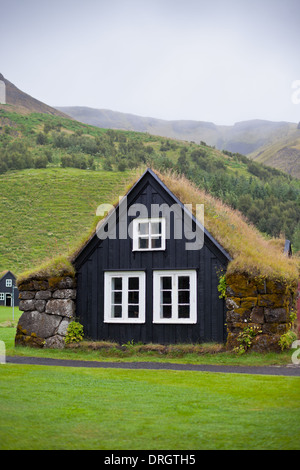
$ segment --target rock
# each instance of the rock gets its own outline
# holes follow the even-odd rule
[[[258,352],[264,352],[269,351],[280,352],[280,348],[279,343],[280,335],[261,334],[252,339],[252,343],[251,350]]]
[[[40,291],[36,292],[35,297],[38,300],[49,300],[52,296],[52,294],[50,290],[45,290],[47,291]]]
[[[19,310],[24,311],[31,311],[35,310],[35,305],[34,300],[20,300],[19,305]]]
[[[66,336],[68,327],[71,320],[72,319],[64,318],[63,318],[61,322],[57,331],[57,334],[62,336]]]
[[[254,323],[263,324],[264,322],[264,309],[261,307],[255,307],[254,309],[253,307],[250,317],[250,321]]]
[[[18,324],[19,332],[22,331],[24,335],[29,335],[35,334],[36,336],[44,339],[54,335],[61,322],[62,318],[59,316],[53,315],[49,315],[35,311],[27,311],[22,314],[19,320]]]
[[[240,305],[240,299],[238,298],[234,298],[228,297],[226,300],[226,307],[228,310],[232,310],[238,308]]]
[[[60,349],[63,349],[65,346],[64,336],[56,335],[46,339],[44,348]]]
[[[266,308],[264,314],[266,323],[283,323],[288,321],[288,316],[287,312],[285,308],[274,308],[272,309]]]
[[[39,312],[44,312],[45,310],[46,301],[44,300],[36,300],[34,301],[35,309]]]
[[[21,291],[19,294],[19,299],[24,300],[29,300],[34,299],[35,295],[36,294],[32,291]]]
[[[74,316],[75,310],[75,303],[70,299],[52,299],[47,302],[45,313],[57,315],[65,317],[71,318]]]
[[[56,290],[53,294],[53,299],[76,299],[76,289],[59,289],[61,290]]]
[[[284,295],[280,294],[266,294],[264,295],[259,295],[258,298],[258,304],[256,305],[263,307],[273,307],[271,308],[283,307],[287,301],[287,299]]]

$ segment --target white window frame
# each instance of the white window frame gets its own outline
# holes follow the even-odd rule
[[[166,248],[166,218],[137,218],[133,220],[133,251],[164,251]],[[143,224],[148,222],[149,226],[148,234],[139,234],[139,224]],[[157,248],[151,248],[151,241],[159,236],[161,239],[161,247]],[[151,224],[156,223],[161,223],[161,233],[152,233]],[[139,239],[148,239],[148,248],[139,248]]]
[[[5,301],[5,293],[0,293],[0,301]]]
[[[197,324],[197,274],[196,270],[161,270],[159,271],[153,271],[153,323],[164,324]],[[189,300],[190,312],[189,318],[178,318],[178,308],[179,304],[178,299],[178,293],[180,289],[178,289],[178,278],[181,276],[187,276],[190,278],[189,287]],[[161,318],[161,277],[172,277],[171,296],[171,318]]]
[[[130,323],[134,324],[139,323],[145,323],[145,307],[146,285],[146,279],[145,272],[141,271],[118,271],[114,272],[105,272],[104,277],[104,292],[105,296],[104,301],[104,323]],[[138,318],[132,318],[128,317],[128,306],[131,305],[128,299],[128,293],[129,277],[139,277],[139,303],[137,304],[139,307],[139,314]],[[122,318],[115,318],[111,316],[113,303],[112,302],[112,279],[117,277],[118,278],[122,278]]]
[[[12,287],[12,279],[6,279],[6,287],[9,287],[7,288]]]

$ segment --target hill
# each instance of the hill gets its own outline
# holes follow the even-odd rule
[[[168,139],[143,133],[107,130],[57,116],[35,113],[25,115],[0,110],[0,170],[2,190],[2,217],[6,220],[12,220],[14,216],[9,213],[10,198],[15,198],[13,187],[5,187],[6,181],[13,181],[17,174],[16,170],[74,168],[83,170],[84,178],[102,178],[103,171],[118,172],[119,177],[141,166],[148,166],[161,171],[171,169],[185,175],[198,186],[241,212],[262,232],[268,235],[277,237],[281,234],[293,242],[293,250],[300,250],[300,181],[292,178],[281,172],[253,161],[240,154],[226,151],[222,152],[203,143],[199,145],[194,143]],[[1,234],[6,246],[0,244],[1,250],[11,249],[6,244],[12,235],[7,225],[8,232]],[[24,199],[21,204],[30,212],[30,207]],[[58,232],[63,238],[63,227],[57,227]],[[8,269],[5,264],[0,269]],[[56,214],[52,207],[50,213]],[[49,197],[53,197],[50,188]],[[39,191],[38,184],[34,191]],[[25,175],[31,176],[31,171]],[[76,197],[72,200],[77,203]]]
[[[137,131],[170,138],[198,142],[204,141],[209,145],[221,150],[225,150],[235,153],[240,153],[286,172],[300,179],[300,154],[299,147],[293,145],[295,139],[300,139],[300,131],[295,123],[265,121],[267,120],[254,120],[236,123],[232,126],[222,126],[209,122],[185,120],[169,121],[148,117],[144,117],[102,109],[96,109],[84,107],[59,107],[57,108],[78,121],[103,128]],[[281,145],[279,153],[277,146]],[[262,158],[258,157],[263,153]]]
[[[283,136],[278,136],[276,140],[269,144],[261,147],[249,155],[249,158],[269,166],[271,166],[286,172],[300,179],[300,129],[292,129]]]
[[[14,84],[9,81],[0,73],[0,81],[3,81],[5,84],[6,98],[6,104],[0,104],[0,109],[6,109],[20,113],[25,114],[35,112],[39,113],[43,113],[57,116],[66,117],[62,112],[43,103],[20,90]]]
[[[67,250],[81,238],[91,227],[95,218],[96,210],[99,204],[118,199],[118,196],[123,194],[128,183],[132,179],[132,175],[127,172],[94,172],[75,169],[49,168],[51,169],[33,169],[11,172],[0,177],[1,196],[0,200],[1,220],[0,243],[0,271],[8,269],[17,274],[38,264],[50,257],[59,255],[63,251]]]

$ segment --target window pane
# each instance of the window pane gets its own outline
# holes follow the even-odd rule
[[[163,276],[165,277],[161,277],[161,288],[164,289],[172,289],[172,277],[167,277]]]
[[[189,318],[190,316],[190,309],[189,305],[179,305],[178,308],[178,318]]]
[[[172,292],[170,291],[162,291],[161,294],[161,303],[164,304],[171,304],[172,302]]]
[[[139,223],[138,231],[140,235],[145,235],[149,234],[149,223],[147,222],[145,223]]]
[[[117,278],[112,278],[112,290],[122,290],[122,278],[118,277],[119,278],[115,277]]]
[[[139,302],[139,291],[131,291],[133,292],[128,292],[128,303],[131,304],[138,304]]]
[[[139,290],[139,278],[137,277],[131,277],[133,278],[129,278],[128,285],[129,290]]]
[[[162,232],[162,226],[161,222],[152,222],[151,225],[151,234],[154,235],[160,235]]]
[[[171,318],[172,316],[172,306],[166,305],[162,305],[161,308],[161,318]]]
[[[148,249],[149,245],[149,241],[148,238],[139,238],[139,248],[142,249]]]
[[[139,306],[137,305],[129,305],[128,308],[128,318],[138,318],[139,316]]]
[[[190,300],[190,292],[188,291],[179,291],[178,294],[178,303],[185,304],[189,304]]]
[[[122,304],[122,292],[112,292],[112,304]]]
[[[178,288],[181,289],[189,289],[190,281],[190,280],[189,276],[179,276],[178,279]]]
[[[120,305],[113,305],[112,308],[112,318],[122,318],[122,306]]]
[[[151,238],[151,248],[154,249],[158,249],[162,247],[162,244],[161,237],[153,237],[155,238]]]

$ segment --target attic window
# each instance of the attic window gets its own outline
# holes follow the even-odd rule
[[[104,322],[109,323],[145,323],[145,272],[105,272],[105,297],[104,318]]]
[[[12,280],[10,279],[6,279],[6,287],[12,287]]]
[[[133,220],[133,251],[146,251],[165,250],[166,246],[166,222],[164,218],[156,218],[146,219],[138,218]]]
[[[180,271],[154,271],[153,284],[154,282],[154,302],[153,323],[177,323],[179,324],[186,323],[192,324],[197,322],[196,313],[196,271],[192,270],[184,270]]]

